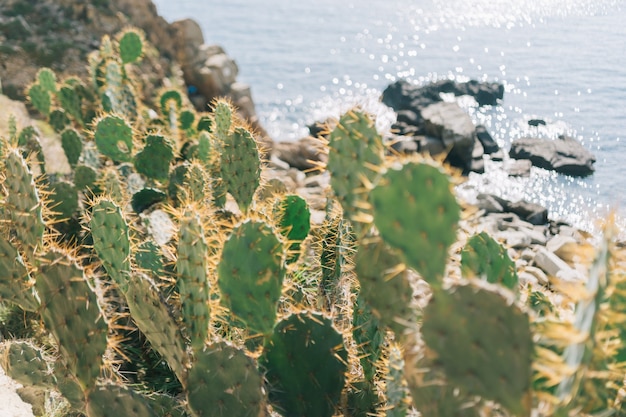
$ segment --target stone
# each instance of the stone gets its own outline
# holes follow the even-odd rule
[[[553,237],[548,241],[546,245],[546,249],[554,253],[562,259],[568,263],[572,264],[578,259],[577,250],[579,243],[573,237],[559,234]]]
[[[456,103],[441,102],[430,105],[422,110],[422,116],[425,122],[425,126],[427,134],[441,139],[445,147],[450,149],[447,160],[453,165],[468,170],[470,169],[472,160],[472,153],[475,141],[475,128],[471,119],[467,113]]]
[[[568,281],[573,281],[578,280],[581,278],[579,273],[573,269],[564,261],[555,254],[543,247],[539,247],[536,254],[534,261],[537,267],[541,268],[548,276],[555,277]]]
[[[543,270],[539,268],[531,266],[526,266],[523,272],[532,275],[536,279],[539,284],[543,285],[547,285],[549,284],[549,280],[547,276]]]
[[[312,137],[306,137],[294,142],[278,142],[274,144],[274,154],[280,159],[286,162],[292,167],[303,171],[314,169],[321,163],[325,163],[328,157],[321,150],[321,144],[319,140]]]
[[[487,194],[478,194],[477,199],[477,206],[481,209],[485,210],[488,213],[502,213],[504,210],[503,206],[500,203],[494,196]]]
[[[497,239],[505,241],[507,246],[516,249],[521,249],[529,247],[531,244],[531,238],[525,233],[521,231],[511,230],[497,232],[496,237]]]
[[[400,154],[408,155],[418,153],[420,146],[418,137],[410,136],[394,135],[394,136],[390,143],[390,147],[396,152]]]
[[[515,202],[509,202],[503,207],[507,211],[516,214],[522,219],[534,225],[542,225],[548,223],[548,210],[540,205],[522,200]]]
[[[567,136],[561,136],[555,140],[528,137],[515,140],[512,144],[509,153],[510,157],[516,159],[528,159],[535,166],[549,170],[553,170],[560,173],[573,176],[586,176],[592,174],[595,169],[593,165],[596,160],[595,156],[575,139]]]
[[[484,149],[484,153],[490,155],[497,152],[501,149],[496,142],[489,133],[484,125],[477,125],[475,129],[477,139],[480,141]]]
[[[531,172],[532,162],[529,160],[522,159],[518,160],[512,159],[506,163],[504,168],[508,175],[514,177],[529,177]]]

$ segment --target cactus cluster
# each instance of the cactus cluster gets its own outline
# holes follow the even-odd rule
[[[57,132],[70,169],[68,174],[48,174],[41,157],[36,132],[25,129],[2,139],[0,222],[0,301],[40,318],[43,335],[31,340],[9,340],[0,345],[0,363],[8,374],[24,385],[59,392],[73,410],[91,417],[135,416],[409,416],[419,411],[423,416],[454,416],[607,415],[622,415],[624,364],[624,278],[618,253],[608,237],[591,267],[586,288],[555,289],[576,308],[572,320],[557,316],[549,301],[532,294],[525,296],[505,249],[485,233],[470,238],[460,253],[451,254],[462,212],[444,168],[428,161],[389,156],[370,116],[356,109],[343,115],[329,137],[328,169],[332,178],[324,224],[311,228],[311,214],[304,198],[286,194],[283,184],[260,179],[263,162],[255,136],[226,100],[215,101],[212,112],[197,113],[178,88],[164,88],[153,98],[140,97],[135,65],[146,48],[143,34],[130,28],[114,38],[104,37],[100,49],[89,58],[90,80],[59,79],[51,70],[42,69],[28,91],[30,102]],[[461,274],[455,272],[454,255],[461,259]]]

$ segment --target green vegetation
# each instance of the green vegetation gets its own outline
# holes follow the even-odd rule
[[[286,194],[275,181],[264,183],[260,175],[263,166],[256,138],[227,101],[216,101],[213,112],[197,114],[182,92],[170,88],[153,99],[160,107],[150,110],[132,70],[145,48],[142,34],[131,29],[113,39],[106,37],[89,61],[90,78],[59,80],[49,68],[41,71],[28,90],[30,102],[60,134],[71,173],[47,176],[36,134],[15,129],[2,140],[0,218],[0,330],[5,340],[0,346],[0,363],[8,374],[25,385],[60,393],[70,412],[95,417],[122,416],[334,416],[409,416],[417,410],[425,416],[626,415],[621,405],[624,374],[624,254],[613,246],[609,229],[594,263],[590,267],[587,287],[555,288],[564,304],[575,306],[574,315],[559,315],[549,298],[526,294],[504,249],[486,234],[470,238],[461,255],[458,228],[461,211],[445,168],[424,160],[389,157],[369,115],[355,109],[346,113],[330,136],[328,169],[332,177],[325,223],[311,228],[309,208],[301,197]],[[419,278],[430,289],[416,296]]]

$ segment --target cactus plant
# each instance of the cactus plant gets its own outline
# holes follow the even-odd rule
[[[96,121],[95,123],[94,139],[99,151],[104,155],[109,157],[116,162],[126,162],[131,161],[131,153],[133,149],[133,135],[132,128],[126,120],[118,116],[108,115]]]
[[[392,247],[400,249],[408,265],[418,271],[424,279],[432,285],[439,285],[445,269],[449,246],[456,240],[456,225],[460,216],[460,208],[450,188],[450,182],[447,176],[438,168],[425,163],[408,163],[398,170],[390,169],[381,181],[371,193],[371,201],[374,213],[374,222],[384,240]]]
[[[283,245],[272,228],[263,222],[247,221],[234,228],[233,232],[224,245],[218,267],[218,282],[223,304],[229,308],[236,317],[243,321],[251,332],[258,332],[264,335],[272,334],[276,319],[277,304],[281,294],[283,280],[285,273],[283,262]]]
[[[498,283],[512,290],[517,290],[518,278],[514,263],[510,258],[505,248],[499,244],[484,231],[471,237],[465,246],[462,251],[462,270],[464,275],[474,274],[478,277],[482,277],[491,283]]]
[[[272,404],[285,415],[293,415],[329,417],[333,415],[335,408],[338,404],[345,379],[347,353],[344,347],[342,336],[334,329],[330,320],[319,315],[301,313],[292,315],[279,323],[267,343],[260,361],[260,367],[266,371],[266,378],[270,386],[269,398]]]
[[[142,55],[144,42],[142,33],[135,29],[127,29],[119,34],[118,37],[120,57],[124,64],[136,62]]]
[[[148,135],[145,139],[146,144],[143,150],[136,154],[134,164],[137,172],[141,173],[152,179],[163,180],[168,178],[170,164],[174,158],[173,149],[170,143],[161,135]]]
[[[237,127],[232,134],[228,135],[222,145],[222,149],[220,165],[221,169],[221,177],[227,191],[231,194],[238,204],[242,211],[246,212],[251,204],[254,194],[260,183],[260,161],[258,148],[255,140],[250,132],[246,129]]]

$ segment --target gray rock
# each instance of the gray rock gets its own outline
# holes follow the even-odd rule
[[[505,170],[509,176],[518,177],[529,177],[531,172],[532,162],[529,160],[523,159],[517,160],[513,159],[508,161],[505,165]]]
[[[539,247],[534,260],[535,264],[545,272],[549,276],[556,277],[561,279],[570,281],[575,280],[579,280],[582,278],[578,272],[573,269],[564,261],[555,254],[542,247]]]
[[[477,197],[477,206],[481,209],[485,210],[488,213],[502,213],[504,210],[502,206],[499,202],[494,196],[487,194],[479,194]]]
[[[529,159],[535,166],[546,169],[573,176],[586,176],[591,174],[595,171],[593,165],[596,160],[595,156],[575,139],[567,136],[561,136],[555,140],[529,137],[518,139],[513,142],[509,153],[510,157],[517,159]]]
[[[509,247],[516,249],[521,249],[529,247],[531,244],[531,238],[525,233],[521,231],[511,230],[505,230],[497,233],[496,238],[500,240],[504,240]]]
[[[456,103],[439,102],[431,105],[422,110],[422,116],[425,122],[425,126],[427,134],[441,139],[445,147],[450,149],[447,160],[452,164],[467,170],[471,169],[472,153],[475,141],[475,128],[471,119],[467,113]]]
[[[484,153],[490,155],[500,151],[500,148],[496,142],[487,130],[484,125],[477,125],[475,129],[477,138],[481,143],[484,149]]]
[[[275,142],[273,151],[278,158],[286,162],[292,167],[303,171],[315,168],[319,162],[324,162],[327,160],[327,156],[321,152],[321,149],[319,140],[311,137],[307,137],[294,142]]]
[[[540,205],[521,200],[517,202],[510,202],[504,206],[505,210],[518,215],[522,219],[534,225],[542,225],[547,223],[548,219],[548,210],[544,207]]]
[[[542,269],[536,267],[530,266],[528,266],[524,268],[524,272],[530,274],[535,277],[535,278],[539,284],[544,285],[548,285],[549,281],[547,276]]]

